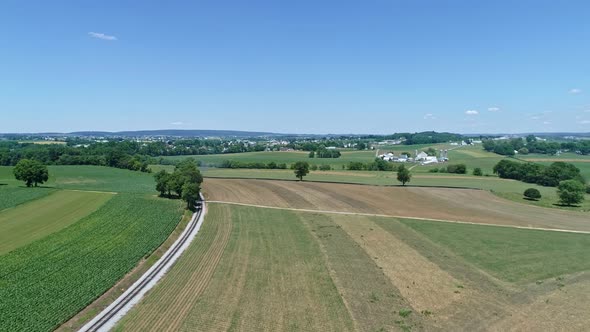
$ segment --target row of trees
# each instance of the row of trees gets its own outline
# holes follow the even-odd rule
[[[333,149],[319,148],[321,149],[319,149],[315,151],[311,151],[309,154],[309,158],[340,158],[341,156],[341,152],[337,150]]]
[[[516,153],[525,155],[529,153],[536,153],[553,155],[560,151],[569,151],[585,155],[590,154],[590,140],[584,140],[572,142],[550,142],[537,140],[537,138],[533,135],[529,135],[524,140],[521,138],[516,138],[508,140],[501,140],[497,141],[493,140],[483,140],[483,146],[484,150],[507,156],[514,156]]]
[[[366,163],[360,162],[349,162],[345,167],[349,170],[362,171],[360,170],[373,171],[396,171],[398,167],[397,165],[386,161],[380,158],[376,158],[373,162]]]
[[[248,169],[286,169],[288,168],[286,163],[281,163],[271,162],[267,163],[259,162],[248,162],[238,161],[226,160],[217,166],[220,168],[224,168],[241,169],[239,168]]]
[[[462,174],[466,174],[467,172],[467,166],[464,164],[449,164],[449,165],[439,168],[433,168],[429,170],[429,172],[434,173],[445,173]],[[481,169],[479,168],[474,170],[474,175],[481,176]]]
[[[427,144],[444,143],[454,141],[460,141],[465,139],[465,137],[459,134],[448,133],[444,132],[440,133],[431,131],[427,132],[415,133],[404,133],[395,135],[395,138],[405,138],[405,141],[401,144],[408,145],[423,144]]]
[[[561,181],[570,180],[575,180],[583,184],[586,183],[578,168],[571,164],[563,162],[553,162],[550,166],[546,166],[534,163],[526,163],[513,161],[504,159],[494,166],[493,171],[501,178],[512,179],[530,183],[535,183],[541,185],[554,187],[558,186]]]
[[[15,166],[21,160],[25,159],[30,160],[34,160],[46,165],[87,165],[106,166],[145,172],[149,172],[148,166],[151,160],[149,156],[139,154],[138,149],[134,149],[135,142],[113,142],[96,144],[85,147],[76,147],[56,144],[48,145],[24,143],[8,142],[0,142],[0,165],[5,166]]]
[[[180,198],[187,203],[187,209],[193,210],[199,198],[200,191],[203,178],[194,159],[190,158],[177,164],[174,170],[174,172],[170,173],[165,170],[160,171],[154,175],[156,182],[156,189],[162,197],[175,198]]]

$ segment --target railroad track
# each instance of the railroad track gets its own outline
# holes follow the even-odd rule
[[[96,317],[80,329],[79,332],[97,332],[108,331],[125,314],[119,315],[131,302],[137,302],[147,290],[146,288],[154,281],[157,277],[161,277],[160,273],[170,268],[171,262],[191,237],[196,227],[200,226],[200,222],[205,209],[205,202],[202,195],[201,206],[197,206],[197,211],[194,215],[190,223],[181,236],[157,263],[112,304],[103,311]]]

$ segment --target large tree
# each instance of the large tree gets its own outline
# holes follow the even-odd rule
[[[303,181],[303,177],[307,175],[309,172],[309,167],[310,169],[309,163],[300,161],[295,163],[293,168],[296,176],[301,181]]]
[[[557,192],[560,199],[560,204],[571,206],[571,205],[580,203],[584,200],[585,192],[585,186],[580,182],[576,180],[568,180],[564,181],[561,181],[558,186]]]
[[[412,176],[409,170],[403,164],[398,167],[397,176],[397,180],[402,183],[402,184],[404,187],[406,183],[410,182]]]
[[[35,160],[23,159],[18,162],[13,171],[16,179],[20,180],[25,182],[27,187],[36,186],[45,182],[48,180],[48,170],[46,166]]]

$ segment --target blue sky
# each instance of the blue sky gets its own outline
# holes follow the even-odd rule
[[[0,2],[0,132],[165,129],[226,129],[302,133],[383,133],[430,130],[462,132],[590,131],[590,1],[422,1],[418,0],[314,1],[9,1]]]

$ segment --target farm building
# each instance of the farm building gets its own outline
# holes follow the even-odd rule
[[[400,156],[396,156],[394,153],[390,152],[388,153],[377,156],[380,158],[386,161],[395,162],[408,162],[412,161],[410,157],[406,154],[401,154]]]
[[[427,157],[429,157],[428,154],[422,151],[419,154],[416,150],[416,155],[415,160],[418,161],[422,161],[426,160]]]

